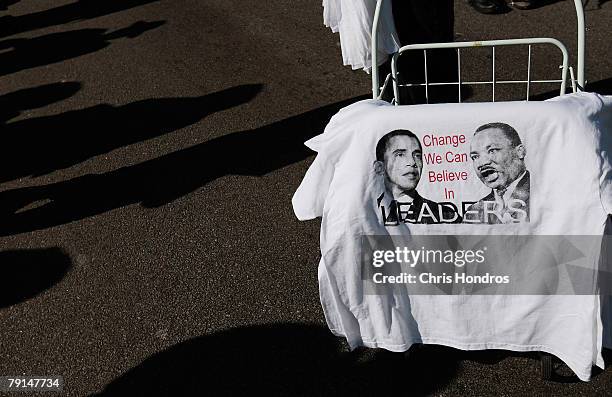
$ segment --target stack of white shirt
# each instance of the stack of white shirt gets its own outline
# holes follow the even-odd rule
[[[350,65],[353,70],[363,69],[368,73],[372,66],[371,60],[372,56],[371,49],[371,32],[377,0],[323,0],[324,14],[324,24],[335,33],[339,33],[344,66]],[[389,55],[398,51],[401,46],[395,28],[390,1],[384,1],[381,11],[378,36],[378,61],[379,65],[385,62]]]

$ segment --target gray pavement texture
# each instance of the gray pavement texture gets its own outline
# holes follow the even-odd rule
[[[345,343],[327,331],[318,297],[319,221],[297,222],[291,209],[291,198],[314,156],[301,143],[320,132],[335,111],[369,93],[369,75],[342,66],[338,38],[322,25],[321,2],[302,0],[55,0],[2,0],[0,8],[0,375],[64,375],[66,395],[282,395],[612,395],[612,370],[596,371],[591,382],[580,382],[561,364],[554,382],[540,381],[537,356],[498,351],[468,352],[428,345],[405,356],[369,349],[348,352]],[[456,37],[461,40],[538,36],[558,37],[575,53],[575,19],[570,1],[548,1],[538,9],[493,16],[479,15],[460,0],[456,4]],[[594,91],[612,93],[612,2],[591,0],[587,6],[587,77]],[[524,53],[508,53],[499,71],[519,78],[527,71]],[[488,73],[485,54],[465,63],[466,73]],[[534,51],[534,73],[542,73],[552,54]],[[475,89],[470,100],[478,100],[486,94]],[[546,86],[534,95],[553,90]]]

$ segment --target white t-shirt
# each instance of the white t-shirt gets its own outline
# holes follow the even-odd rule
[[[307,146],[318,153],[293,198],[294,211],[300,221],[322,216],[321,235],[321,259],[318,270],[321,301],[329,328],[337,335],[345,337],[352,348],[362,345],[403,352],[416,342],[439,344],[467,350],[500,349],[549,352],[559,357],[583,380],[589,380],[593,363],[603,368],[602,343],[611,344],[608,325],[611,316],[607,304],[596,295],[413,295],[406,293],[367,294],[364,290],[360,260],[360,238],[364,235],[527,235],[560,236],[566,235],[603,236],[607,215],[612,212],[612,170],[609,153],[612,148],[612,98],[581,92],[542,102],[518,102],[392,106],[383,101],[365,100],[344,108],[332,119],[323,133],[306,142]],[[418,137],[422,148],[422,171],[417,187],[419,195],[431,201],[453,203],[462,216],[467,211],[482,221],[469,223],[403,222],[391,226],[384,223],[380,211],[382,192],[386,191],[384,179],[376,168],[376,145],[384,135],[398,129],[409,130]],[[495,171],[481,159],[500,149],[486,144],[478,151],[474,135],[477,128],[491,123],[509,125],[517,132],[524,150],[520,167],[522,177],[529,175],[512,186],[512,197],[518,209],[503,222],[489,223],[476,208],[490,197],[495,197],[493,189],[485,184],[503,176]]]
[[[377,0],[323,0],[324,14],[324,24],[335,33],[339,33],[344,66],[350,65],[353,70],[364,69],[367,73],[371,68],[371,33]],[[400,45],[393,19],[390,1],[386,1],[382,4],[378,35],[378,61],[379,65],[385,62],[389,55],[399,51]]]

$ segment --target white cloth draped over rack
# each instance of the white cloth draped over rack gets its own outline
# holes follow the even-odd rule
[[[352,348],[362,345],[396,351],[407,351],[413,343],[441,344],[465,350],[502,349],[518,351],[543,351],[559,356],[583,381],[590,378],[592,364],[603,368],[602,346],[612,346],[612,298],[590,294],[568,294],[430,295],[412,294],[409,284],[375,294],[367,292],[364,281],[368,276],[362,266],[362,236],[480,235],[499,236],[590,236],[596,244],[585,252],[584,261],[596,269],[608,271],[598,263],[599,243],[595,237],[604,235],[608,214],[612,214],[612,97],[581,93],[542,102],[514,102],[394,106],[379,100],[361,101],[345,108],[332,118],[324,132],[305,143],[318,154],[293,198],[293,208],[299,220],[321,217],[321,259],[318,270],[321,301],[328,326],[334,334],[345,337]],[[475,128],[488,123],[506,123],[517,130],[526,151],[525,163],[530,176],[529,198],[524,198],[530,215],[520,223],[468,223],[464,203],[474,203],[492,191],[476,175],[473,157],[447,157],[449,153],[471,153]],[[380,203],[391,213],[392,208],[381,201],[381,192],[386,192],[382,177],[376,170],[377,146],[382,136],[399,129],[409,130],[417,136],[422,145],[423,169],[417,188],[420,195],[431,203],[452,202],[462,209],[463,224],[408,222],[388,225]],[[430,176],[442,170],[465,174],[466,178],[439,183],[440,178]],[[537,268],[541,262],[540,257],[521,264],[520,269]],[[431,161],[436,152],[446,161]],[[441,137],[458,138],[454,145]],[[447,188],[454,192],[451,199],[446,193]]]
[[[371,69],[371,33],[377,0],[323,0],[324,14],[324,24],[335,33],[339,33],[344,66],[351,66],[353,70],[362,69],[369,73]],[[396,31],[393,19],[391,3],[387,1],[383,3],[379,27],[378,52],[379,65],[385,62],[390,54],[397,52],[401,46]]]

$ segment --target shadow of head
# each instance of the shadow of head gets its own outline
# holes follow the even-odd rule
[[[344,351],[339,339],[331,335],[326,328],[314,325],[300,324],[276,324],[240,328],[195,338],[172,347],[149,358],[114,381],[106,387],[100,396],[171,395],[256,395],[260,393],[267,396],[286,395],[292,396],[333,395],[378,395],[384,393],[404,393],[409,389],[416,394],[426,394],[446,383],[455,372],[455,364],[447,365],[452,371],[437,371],[427,379],[417,368],[428,368],[422,360],[406,360],[403,355],[379,350],[359,349],[351,353]],[[438,368],[447,364],[436,355]]]
[[[0,253],[0,261],[2,273],[0,280],[0,308],[4,308],[27,300],[50,288],[63,278],[71,266],[71,261],[68,255],[57,247],[41,249],[4,251]]]

